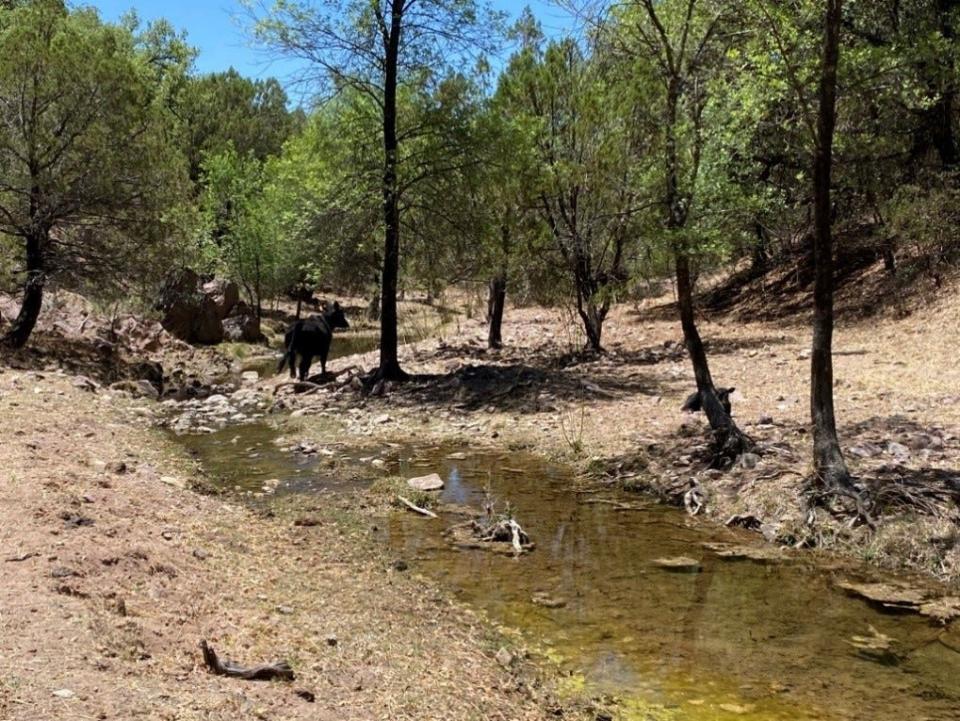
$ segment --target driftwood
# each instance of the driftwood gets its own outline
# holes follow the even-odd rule
[[[412,511],[430,518],[438,518],[437,514],[425,508],[419,507],[403,496],[398,495],[397,497],[406,507]]]
[[[270,664],[265,664],[252,667],[243,667],[228,661],[221,660],[205,640],[201,640],[200,644],[205,664],[214,674],[247,680],[272,680],[276,679],[288,681],[294,680],[294,673],[287,661],[280,661]]]

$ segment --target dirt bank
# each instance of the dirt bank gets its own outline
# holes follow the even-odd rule
[[[195,469],[148,427],[151,410],[115,394],[83,392],[67,375],[4,369],[0,373],[0,548],[0,717],[11,721],[45,719],[371,719],[540,719],[554,711],[549,700],[512,667],[506,670],[494,659],[502,641],[487,626],[430,585],[399,570],[370,543],[370,520],[335,502],[319,501],[289,517],[261,518],[249,509],[185,489],[197,479]],[[205,638],[223,655],[250,664],[287,658],[298,676],[293,683],[248,682],[213,676],[203,668],[197,644]]]
[[[848,508],[818,505],[808,492],[810,441],[808,425],[809,329],[804,325],[702,319],[702,331],[708,342],[714,378],[720,384],[736,387],[732,405],[738,424],[762,445],[760,458],[726,472],[711,471],[699,459],[707,444],[705,420],[679,412],[683,399],[695,386],[678,327],[661,299],[639,307],[621,305],[614,309],[605,327],[606,356],[582,358],[579,325],[563,312],[544,309],[509,309],[504,326],[505,350],[487,351],[483,321],[461,319],[447,326],[442,337],[403,349],[404,369],[419,376],[406,385],[380,387],[367,396],[349,387],[334,387],[309,396],[284,397],[296,415],[304,417],[304,434],[319,442],[330,441],[330,421],[340,424],[340,432],[370,439],[444,438],[502,447],[530,449],[574,462],[604,479],[655,492],[677,503],[694,482],[707,501],[702,514],[720,523],[733,518],[781,543],[843,550],[885,566],[916,568],[953,582],[960,574],[956,527],[960,480],[960,373],[952,334],[942,332],[960,321],[960,305],[948,301],[914,314],[908,319],[845,325],[837,330],[835,362],[841,437],[853,471],[866,483],[877,503],[873,513],[877,531],[863,525],[851,528]],[[331,365],[334,372],[350,365],[375,366],[374,354]]]

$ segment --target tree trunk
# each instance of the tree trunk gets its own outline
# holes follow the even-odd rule
[[[603,322],[605,314],[595,306],[594,302],[587,300],[585,307],[581,301],[579,309],[579,314],[583,322],[586,335],[587,335],[587,347],[592,351],[596,353],[603,353],[602,340],[602,334]]]
[[[41,310],[45,280],[44,248],[46,244],[46,232],[39,231],[26,238],[26,278],[21,308],[10,329],[4,337],[4,343],[14,348],[21,348],[26,344],[35,326]]]
[[[819,106],[814,163],[814,222],[813,251],[815,266],[813,340],[811,363],[811,408],[814,442],[814,471],[827,486],[849,485],[850,477],[839,444],[834,410],[832,350],[833,319],[833,253],[831,231],[831,199],[832,149],[835,124],[837,71],[842,10],[842,0],[827,0],[826,6],[823,57],[819,94]]]
[[[488,303],[488,316],[489,324],[488,347],[492,349],[502,348],[502,342],[501,331],[507,285],[506,272],[502,272],[490,281],[490,293]]]
[[[754,220],[754,226],[756,241],[753,248],[751,271],[752,275],[757,276],[761,275],[768,270],[770,258],[769,254],[768,239],[766,230],[759,220]]]
[[[715,435],[715,450],[717,461],[723,463],[734,459],[754,446],[752,440],[742,432],[724,409],[717,395],[709,368],[706,352],[696,324],[693,296],[693,284],[688,250],[683,240],[673,239],[676,271],[677,293],[681,324],[687,349],[692,363],[702,408]],[[680,197],[677,149],[675,132],[680,91],[678,85],[679,81],[674,79],[668,90],[666,154],[667,185],[664,201],[668,211],[667,225],[668,231],[677,232],[684,228],[687,218],[687,207]]]
[[[397,116],[397,86],[398,66],[403,7],[401,0],[394,0],[390,3],[391,11],[389,35],[386,39],[385,74],[383,120],[384,168],[382,191],[385,231],[380,318],[381,322],[380,355],[379,367],[375,376],[377,380],[401,380],[407,377],[399,366],[398,349],[397,287],[398,283],[400,230],[399,196],[397,170],[398,159]]]
[[[688,256],[681,249],[676,252],[676,269],[677,291],[681,321],[685,342],[693,367],[702,408],[716,437],[716,450],[719,457],[730,460],[753,448],[753,443],[738,427],[725,410],[718,397],[712,378],[704,345],[696,325],[693,298],[693,288]]]
[[[952,57],[948,51],[944,59],[948,66],[948,72],[944,73],[947,85],[941,89],[937,103],[930,109],[933,141],[945,170],[953,170],[960,160],[954,129],[954,106],[956,95]],[[937,10],[939,17],[941,34],[951,45],[956,41],[956,34],[951,21],[951,14],[958,0],[937,0]]]

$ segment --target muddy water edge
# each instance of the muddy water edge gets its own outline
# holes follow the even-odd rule
[[[213,433],[174,436],[220,487],[258,504],[282,503],[325,494],[363,494],[376,477],[440,474],[446,483],[436,521],[398,511],[377,522],[376,538],[414,571],[436,579],[460,600],[485,613],[493,622],[518,630],[533,653],[561,670],[568,691],[612,699],[621,718],[689,721],[837,719],[944,721],[960,718],[960,631],[917,615],[884,613],[836,587],[838,579],[877,577],[873,570],[815,560],[811,555],[778,554],[754,560],[728,550],[755,542],[745,534],[706,527],[681,513],[626,492],[576,493],[571,470],[529,454],[442,446],[359,446],[296,444],[296,424],[277,418],[219,429]],[[537,544],[533,552],[517,558],[453,546],[444,536],[445,529],[463,521],[462,507],[479,508],[488,494],[502,505],[507,503]],[[682,557],[694,562],[672,570],[659,566],[658,561]]]

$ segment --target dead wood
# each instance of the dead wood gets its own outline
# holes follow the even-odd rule
[[[224,661],[219,658],[213,648],[209,646],[205,640],[201,640],[200,644],[205,664],[214,674],[246,680],[272,680],[276,679],[288,681],[294,680],[294,673],[287,661],[282,661],[250,667],[242,667],[228,660]]]
[[[438,518],[437,514],[425,508],[419,507],[403,496],[398,495],[397,498],[410,510],[430,518]]]
[[[289,381],[277,385],[273,391],[273,395],[276,395],[282,388],[293,387],[297,391],[304,390],[304,395],[310,395],[324,389],[325,386],[308,381]]]
[[[31,558],[39,556],[41,554],[34,552],[30,552],[22,554],[5,558],[5,562],[22,562],[27,560]]]

